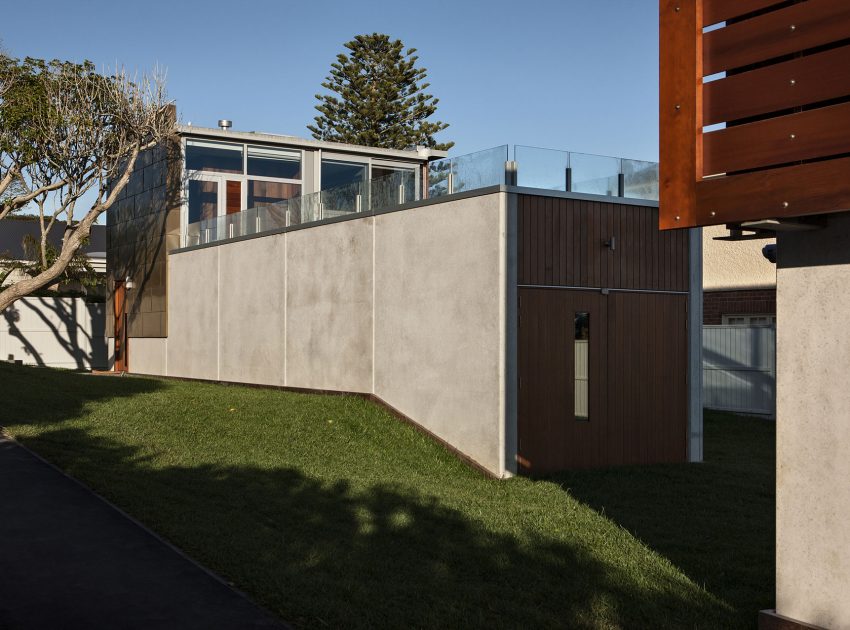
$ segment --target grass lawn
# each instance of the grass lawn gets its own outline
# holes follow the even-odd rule
[[[491,481],[464,466],[444,449],[369,402],[360,399],[154,379],[102,377],[0,364],[0,377],[5,393],[0,422],[12,435],[136,517],[290,623],[306,627],[477,627],[710,628],[755,627],[757,611],[774,605],[774,430],[771,422],[707,413],[705,465],[670,465],[565,474],[545,480]]]

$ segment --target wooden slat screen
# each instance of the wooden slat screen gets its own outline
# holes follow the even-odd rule
[[[749,0],[695,0],[691,2],[660,0],[661,66],[661,104],[660,227],[673,228],[846,210],[848,206],[830,206],[850,196],[850,177],[834,179],[837,171],[832,163],[850,156],[850,3],[846,0],[804,0],[780,2]],[[707,31],[702,27],[729,21]],[[806,175],[806,180],[785,180]],[[812,189],[815,182],[823,189]]]
[[[708,26],[771,7],[782,3],[781,1],[775,0],[705,0],[704,5],[702,26]]]

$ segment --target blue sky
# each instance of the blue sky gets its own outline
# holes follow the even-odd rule
[[[384,32],[419,50],[420,64],[428,69],[429,91],[440,99],[437,117],[451,125],[440,138],[457,142],[451,153],[456,155],[501,144],[522,144],[650,160],[658,156],[658,67],[657,0],[467,1],[463,0],[418,2],[301,0],[223,2],[184,0],[134,2],[49,0],[37,3],[15,2],[4,8],[0,39],[11,55],[94,61],[100,67],[121,64],[132,70],[144,71],[158,65],[167,69],[169,95],[176,100],[182,122],[212,127],[220,117],[232,118],[235,130],[272,132],[310,137],[305,125],[313,121],[316,92],[344,43],[359,33]]]

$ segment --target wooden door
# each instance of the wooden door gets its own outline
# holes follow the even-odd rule
[[[518,446],[520,472],[536,474],[551,472],[567,468],[598,466],[606,447],[606,433],[607,296],[597,291],[545,289],[520,289],[518,344],[519,380]]]
[[[119,372],[124,372],[128,370],[127,353],[126,314],[126,290],[123,282],[115,282],[115,287],[113,303],[114,327],[114,371]]]
[[[518,343],[518,462],[521,473],[543,474],[566,469],[631,464],[686,461],[687,426],[687,295],[650,293],[520,288]],[[585,332],[578,330],[580,317]]]

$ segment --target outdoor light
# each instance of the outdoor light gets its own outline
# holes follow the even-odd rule
[[[127,276],[124,283],[126,289],[128,290],[132,290],[135,288],[135,284],[131,277]]]
[[[232,127],[232,121],[227,119],[222,119],[218,121],[218,125],[223,131],[227,131],[228,129]]]

